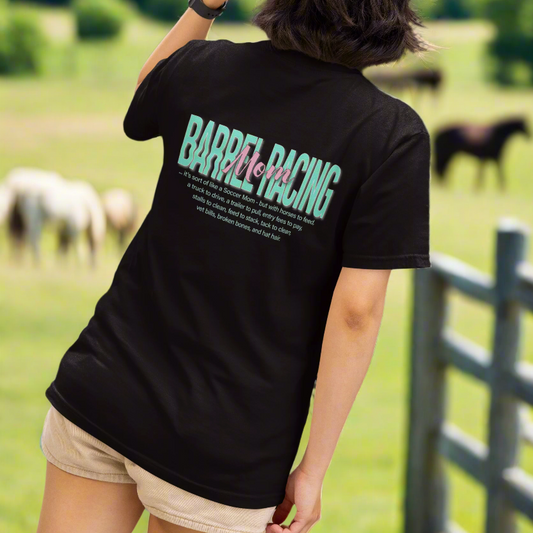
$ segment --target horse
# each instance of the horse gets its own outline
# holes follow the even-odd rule
[[[75,248],[79,258],[81,254],[79,237],[85,231],[89,250],[89,262],[92,267],[96,267],[96,257],[104,242],[106,231],[106,219],[100,197],[92,185],[83,181],[67,181],[65,186],[43,196],[42,207],[49,220],[55,222],[58,232],[58,253],[65,257],[71,247]]]
[[[90,254],[90,262],[93,267],[96,263],[96,254],[101,247],[105,238],[106,222],[104,211],[98,194],[90,184],[80,181],[68,181],[57,173],[36,169],[18,168],[9,173],[6,183],[11,189],[14,195],[13,206],[10,213],[10,223],[9,228],[12,241],[20,249],[25,242],[29,240],[35,262],[39,264],[41,255],[40,240],[45,223],[50,223],[56,226],[58,241],[58,252],[64,256],[71,246],[75,246],[80,256],[79,237],[81,233],[86,232]]]
[[[415,96],[421,93],[423,89],[428,88],[436,98],[441,89],[444,77],[442,70],[437,68],[433,69],[420,69],[406,70],[380,69],[368,75],[368,79],[383,89],[393,92],[396,92],[410,88],[416,91]]]
[[[416,69],[410,72],[411,79],[413,80],[413,84],[418,88],[421,89],[425,87],[436,93],[441,89],[443,82],[444,76],[442,70],[437,68],[433,69]]]
[[[443,184],[447,178],[447,170],[451,161],[455,155],[461,152],[469,154],[477,158],[480,162],[476,184],[476,190],[481,189],[484,179],[485,164],[489,161],[494,161],[498,168],[498,178],[500,190],[505,190],[506,185],[502,159],[503,151],[510,138],[516,134],[523,134],[529,138],[529,132],[525,118],[515,118],[500,121],[492,125],[479,125],[460,123],[442,128],[435,134],[434,151],[434,169],[436,177]]]
[[[40,259],[40,229],[44,221],[42,217],[43,213],[38,206],[41,197],[45,192],[61,186],[65,181],[63,177],[56,172],[28,167],[17,167],[9,172],[5,179],[4,186],[10,192],[11,200],[7,215],[8,223],[8,234],[11,246],[16,256],[20,256],[23,246],[29,241],[36,264]]]
[[[137,206],[132,194],[124,189],[117,188],[106,191],[102,196],[102,202],[108,226],[116,233],[120,250],[124,249],[127,237],[134,231],[137,220]]]

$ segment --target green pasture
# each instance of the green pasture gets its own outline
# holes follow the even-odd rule
[[[139,69],[169,27],[133,17],[124,35],[117,42],[74,45],[71,19],[67,11],[38,9],[45,27],[53,39],[46,56],[46,75],[41,78],[0,79],[0,177],[16,166],[34,166],[56,170],[67,177],[90,180],[99,191],[118,185],[133,190],[144,212],[148,211],[162,159],[161,140],[139,143],[129,140],[122,131],[122,120],[132,96]],[[3,231],[0,243],[0,533],[28,533],[35,531],[43,489],[45,460],[38,446],[42,423],[49,404],[43,393],[54,377],[61,356],[89,320],[98,297],[107,289],[120,256],[109,239],[96,272],[72,260],[59,266],[54,257],[52,236],[46,235],[43,267],[36,270],[27,257],[22,267],[10,261]],[[401,530],[405,444],[411,271],[397,271],[392,275],[385,313],[374,360],[366,381],[348,421],[325,483],[323,519],[313,531],[343,533],[393,533]],[[445,190],[431,183],[432,249],[452,254],[485,271],[493,271],[494,230],[500,216],[514,216],[533,227],[533,140],[515,137],[509,145],[505,160],[509,188],[504,195],[497,190],[494,168],[487,173],[486,189],[477,193],[472,190],[477,166],[466,155],[454,162],[450,187]],[[437,102],[425,94],[415,104],[431,131],[441,124],[461,120],[488,121],[509,115],[527,114],[533,127],[533,92],[525,90],[500,90],[486,83],[484,45],[492,29],[483,23],[436,24],[429,26],[426,36],[441,47],[420,61],[446,69],[445,89]],[[483,389],[460,376],[451,375],[449,418],[480,439],[486,440],[487,396]],[[452,515],[470,533],[481,533],[485,503],[482,491],[463,475],[451,469]],[[458,331],[488,347],[493,319],[489,311],[453,295],[451,321]],[[234,26],[216,22],[209,37],[245,41],[264,39],[260,32],[246,25]],[[528,320],[523,346],[525,356],[533,361],[533,319]],[[533,453],[525,449],[522,463],[533,471]],[[520,532],[533,532],[533,528],[522,522]],[[145,530],[145,515],[137,531]],[[406,101],[413,103],[412,95],[404,94]]]

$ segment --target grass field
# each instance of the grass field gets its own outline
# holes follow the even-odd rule
[[[124,136],[122,123],[139,70],[168,27],[134,18],[123,37],[117,43],[73,45],[71,19],[65,10],[40,10],[43,22],[54,41],[47,55],[47,75],[40,79],[4,79],[0,81],[0,177],[17,165],[54,169],[68,177],[89,180],[101,191],[116,185],[133,190],[145,213],[149,207],[162,158],[162,142],[135,143]],[[119,257],[109,241],[97,272],[72,262],[59,268],[53,258],[51,237],[47,235],[45,265],[38,271],[27,261],[22,267],[9,262],[3,235],[0,244],[0,533],[27,533],[35,531],[43,489],[45,461],[38,447],[43,418],[49,405],[43,393],[54,377],[59,360],[90,317],[97,299],[108,287]],[[411,272],[399,270],[392,275],[381,332],[370,372],[348,421],[325,483],[323,519],[313,531],[344,533],[387,533],[400,531],[406,427],[406,408]],[[493,271],[494,229],[501,216],[514,216],[533,227],[533,202],[532,141],[517,137],[509,145],[505,160],[510,185],[506,194],[497,192],[495,171],[488,172],[486,190],[475,194],[472,189],[477,166],[467,157],[458,158],[453,166],[452,185],[448,190],[431,187],[432,249],[452,254],[483,270]],[[426,36],[442,47],[423,61],[446,69],[446,88],[437,103],[427,95],[416,106],[431,131],[442,123],[466,119],[487,121],[510,114],[526,114],[533,125],[533,92],[524,89],[501,91],[484,81],[484,43],[492,30],[482,23],[430,25]],[[485,441],[487,398],[485,390],[452,373],[449,414],[454,423]],[[452,517],[471,533],[482,532],[484,499],[480,488],[451,468]],[[491,337],[492,317],[488,311],[453,295],[451,322],[459,331],[487,347]],[[260,40],[265,36],[250,27],[216,23],[209,37],[246,41]],[[524,355],[533,361],[533,319],[528,320],[523,347]],[[533,452],[523,453],[524,466],[533,471]],[[533,527],[521,522],[521,533],[533,532]],[[136,531],[145,531],[146,515]]]

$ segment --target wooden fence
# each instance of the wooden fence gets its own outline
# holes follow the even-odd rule
[[[525,263],[528,230],[513,220],[503,219],[498,227],[494,278],[478,271],[454,258],[438,254],[432,255],[432,268],[416,270],[414,276],[414,292],[409,420],[409,447],[407,456],[404,533],[441,533],[461,532],[461,528],[448,519],[446,461],[451,461],[483,486],[486,491],[485,533],[516,533],[516,510],[533,521],[533,479],[517,466],[521,440],[531,434],[531,427],[522,427],[520,421],[520,405],[533,405],[533,366],[521,361],[519,355],[521,328],[524,312],[533,312],[533,266]],[[445,419],[447,368],[453,367],[487,385],[490,393],[488,445],[468,435]],[[490,306],[494,311],[494,325],[491,350],[486,350],[447,327],[447,303],[450,287],[465,295]]]

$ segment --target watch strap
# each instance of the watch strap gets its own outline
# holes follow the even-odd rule
[[[188,0],[188,6],[194,10],[197,14],[204,18],[209,19],[213,19],[221,15],[227,6],[228,0],[225,1],[219,8],[215,9],[209,7],[204,4],[202,0]]]

